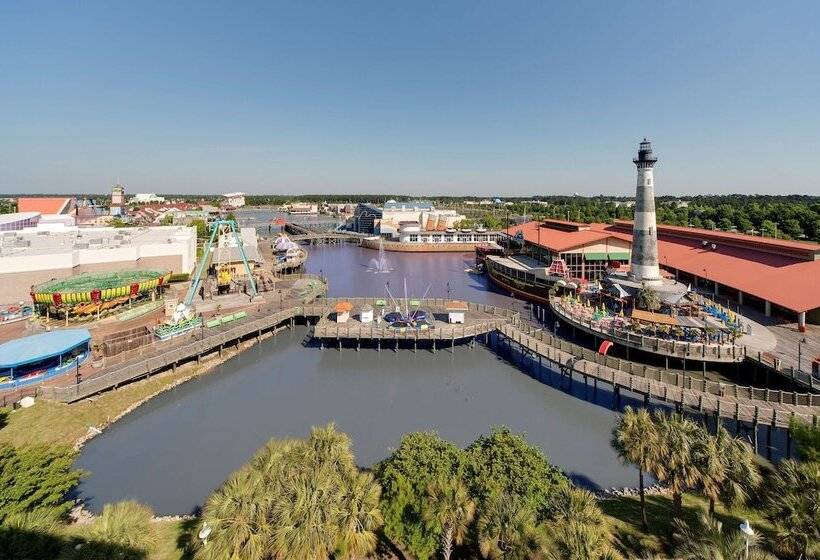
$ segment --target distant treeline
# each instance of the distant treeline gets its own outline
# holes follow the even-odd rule
[[[820,242],[820,197],[803,195],[734,195],[681,197],[663,196],[656,198],[658,223],[714,229],[782,238],[810,240]],[[246,195],[246,203],[251,206],[277,206],[297,201],[309,202],[348,203],[370,202],[380,204],[392,199],[401,201],[420,198],[431,201],[438,206],[467,210],[472,209],[499,217],[524,215],[534,219],[555,218],[584,222],[611,222],[617,219],[632,219],[633,211],[630,197],[543,196],[531,197],[504,197],[504,202],[511,205],[478,206],[466,204],[489,199],[485,197],[456,197],[452,196],[418,197],[383,194],[309,194],[303,195]],[[218,205],[222,199],[216,195],[192,195],[164,194],[165,198]],[[0,200],[0,213],[14,212],[16,208],[12,200]],[[102,195],[87,195],[101,200]]]

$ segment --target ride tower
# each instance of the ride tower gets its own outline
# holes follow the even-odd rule
[[[637,157],[633,159],[637,169],[636,201],[634,210],[633,237],[630,264],[629,280],[642,284],[653,285],[660,285],[662,281],[659,268],[657,244],[657,233],[653,168],[659,159],[653,154],[651,143],[645,139],[640,142]]]

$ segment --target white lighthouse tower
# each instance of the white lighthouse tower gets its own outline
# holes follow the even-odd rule
[[[660,285],[662,281],[659,269],[657,245],[657,233],[653,170],[657,157],[653,155],[651,143],[645,139],[640,143],[637,157],[633,159],[637,169],[637,177],[636,198],[633,227],[633,236],[629,280],[637,283],[651,285]]]

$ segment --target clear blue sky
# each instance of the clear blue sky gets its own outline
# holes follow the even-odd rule
[[[237,190],[253,193],[345,192],[506,195],[634,193],[634,168],[631,161],[640,137],[650,137],[661,160],[655,173],[659,195],[719,192],[820,194],[820,2],[387,2],[371,2],[2,2],[0,9],[0,192],[106,192],[118,176],[130,192],[214,193]]]

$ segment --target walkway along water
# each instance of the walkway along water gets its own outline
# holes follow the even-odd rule
[[[522,321],[518,313],[497,306],[469,303],[468,315],[480,315],[480,319],[468,325],[452,325],[423,331],[394,329],[386,326],[354,329],[338,323],[320,325],[314,336],[320,338],[349,339],[374,341],[380,346],[382,340],[412,341],[417,349],[419,343],[429,342],[434,350],[436,343],[472,339],[495,330],[560,371],[608,383],[613,386],[616,396],[622,390],[673,404],[679,409],[689,408],[698,412],[732,420],[787,428],[792,418],[817,425],[820,412],[820,395],[807,393],[786,393],[712,382],[675,374],[674,384],[659,372],[657,380],[646,377],[648,369],[644,367],[643,375],[636,375],[634,364],[617,359],[617,367],[606,363],[606,358],[556,338]],[[73,402],[130,381],[144,377],[214,351],[220,352],[225,345],[236,344],[249,337],[256,337],[287,322],[291,324],[297,319],[314,320],[328,316],[339,299],[318,299],[326,290],[326,283],[316,276],[317,289],[298,301],[287,302],[291,305],[269,315],[270,309],[257,312],[246,321],[230,328],[211,331],[190,343],[155,355],[70,387],[45,387],[41,394],[45,398],[67,402]],[[429,299],[419,302],[423,308],[437,309],[445,307],[444,300]],[[355,305],[376,304],[375,298],[343,298]],[[631,371],[621,369],[625,362]]]

